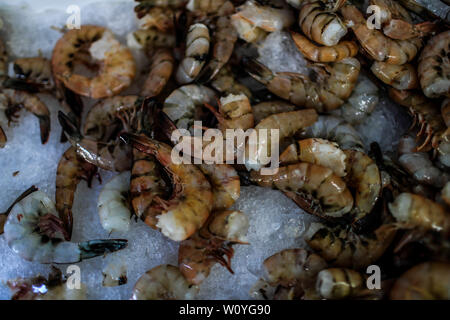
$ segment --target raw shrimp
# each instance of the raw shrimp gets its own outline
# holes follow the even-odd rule
[[[22,58],[14,60],[13,68],[15,75],[16,79],[24,82],[29,85],[39,88],[39,91],[51,91],[55,85],[53,79],[51,68],[51,64],[49,60],[45,58],[41,57],[34,57],[30,58]]]
[[[331,169],[337,176],[342,177],[346,175],[346,161],[347,155],[341,150],[337,144],[330,141],[318,138],[310,138],[297,141],[297,144],[291,144],[280,156],[280,165],[292,164],[299,162],[306,162],[323,166]]]
[[[73,29],[66,32],[61,39],[59,39],[54,48],[52,58],[52,68],[54,76],[59,80],[63,82],[66,87],[78,94],[96,99],[109,97],[117,94],[129,86],[134,78],[136,70],[134,59],[129,49],[116,40],[112,32],[105,28],[91,25],[84,25],[79,29]],[[90,78],[74,73],[76,56],[84,53],[88,53],[100,67],[98,74],[94,77]]]
[[[55,206],[58,213],[59,217],[63,222],[68,235],[66,240],[70,240],[72,233],[73,221],[72,208],[75,193],[78,183],[83,179],[87,181],[89,186],[90,186],[93,176],[97,174],[97,167],[84,161],[78,156],[74,147],[69,147],[62,156],[58,164],[56,176]]]
[[[296,164],[280,167],[275,175],[262,175],[256,171],[252,171],[250,174],[251,181],[263,187],[271,187],[276,188],[284,192],[287,196],[291,198],[301,207],[306,211],[324,218],[333,219],[341,218],[353,208],[353,198],[349,190],[344,182],[341,178],[334,174],[332,170],[318,165],[303,162]]]
[[[308,287],[312,284],[318,272],[323,269],[326,268],[327,264],[319,255],[300,248],[293,249],[285,249],[265,259],[263,264],[269,285],[281,285],[286,287],[297,286]]]
[[[225,65],[217,74],[211,82],[211,86],[218,91],[223,93],[230,94],[234,94],[236,95],[241,94],[245,94],[248,98],[252,98],[252,93],[247,87],[240,83],[236,80],[233,73],[231,69],[228,65]]]
[[[130,225],[131,214],[128,201],[128,194],[130,183],[130,179],[131,175],[129,171],[127,171],[119,174],[104,185],[99,195],[97,203],[98,211],[102,227],[109,233],[114,232],[128,232]]]
[[[192,164],[173,164],[171,156],[172,148],[162,143],[146,137],[125,133],[122,138],[129,141],[132,145],[140,151],[153,155],[171,178],[173,191],[170,198],[167,201],[158,197],[156,199],[160,213],[157,217],[158,221],[156,225],[161,231],[165,235],[169,238],[176,241],[181,241],[186,239],[196,232],[206,221],[211,211],[213,204],[213,195],[210,184],[200,170]]]
[[[405,135],[400,140],[398,146],[398,161],[405,170],[414,177],[415,180],[422,184],[430,185],[441,189],[445,183],[450,180],[450,175],[433,165],[433,164],[428,153],[424,152],[417,152],[415,151],[417,147],[415,139],[409,135]]]
[[[435,23],[429,22],[425,22],[414,25],[411,17],[407,10],[394,0],[370,0],[371,5],[376,5],[380,11],[380,19],[379,23],[382,25],[383,33],[387,36],[393,39],[406,40],[417,37],[423,37],[435,30]]]
[[[258,104],[252,106],[253,113],[254,119],[255,124],[257,124],[269,116],[274,114],[293,111],[297,108],[290,103],[280,100],[270,101],[262,102]]]
[[[388,38],[380,31],[376,29],[369,29],[366,20],[360,11],[353,5],[345,5],[341,10],[343,17],[351,24],[351,28],[358,39],[360,44],[364,49],[374,60],[391,64],[402,65],[414,59],[422,45],[422,40],[419,38],[415,38],[407,40],[397,40]]]
[[[252,110],[249,99],[246,95],[242,94],[236,95],[230,94],[221,98],[220,99],[218,105],[218,111],[213,107],[206,103],[205,105],[208,109],[214,113],[219,122],[218,127],[224,134],[227,129],[239,129],[246,130],[254,127],[254,120]]]
[[[204,163],[199,165],[199,168],[208,179],[212,187],[213,197],[213,204],[212,211],[220,210],[224,210],[232,206],[239,197],[240,195],[240,179],[235,169],[231,165],[225,164],[208,164]]]
[[[334,266],[339,267],[352,268],[358,270],[366,267],[377,261],[383,254],[392,242],[395,236],[397,228],[393,225],[383,224],[374,231],[367,234],[358,235],[348,227],[343,227],[339,226],[331,228],[319,223],[312,223],[304,238],[309,246],[325,259],[328,262]]]
[[[189,283],[197,285],[207,278],[212,267],[218,263],[227,268],[230,273],[233,273],[231,266],[231,259],[234,253],[232,245],[237,244],[246,244],[246,235],[249,224],[246,215],[238,211],[220,211],[212,214],[210,218],[200,230],[189,239],[181,242],[178,254],[178,260],[180,271]]]
[[[194,121],[198,119],[197,115],[206,102],[214,106],[216,97],[215,92],[209,88],[204,86],[191,84],[191,85],[182,86],[172,92],[165,100],[163,110],[176,125],[179,128],[187,129],[191,127]]]
[[[365,289],[365,277],[360,273],[352,269],[340,268],[331,268],[320,271],[317,276],[316,289],[319,295],[326,299],[341,299],[357,297],[360,292]]]
[[[330,111],[336,109],[341,106],[350,95],[356,83],[360,69],[360,63],[354,58],[347,58],[341,61],[325,66],[326,70],[330,73],[321,78],[313,82],[307,77],[302,74],[281,72],[275,73],[260,63],[255,60],[247,60],[245,66],[250,75],[258,81],[265,85],[269,91],[284,99],[289,101],[298,106],[303,106],[307,108],[313,108],[320,112]]]
[[[292,136],[297,132],[311,125],[316,121],[318,116],[316,111],[313,109],[303,109],[305,110],[300,110],[275,114],[271,115],[259,122],[255,129],[258,139],[257,147],[255,155],[250,155],[250,147],[248,143],[246,146],[246,155],[248,155],[245,162],[247,169],[259,170],[262,166],[262,160],[263,155],[271,156],[272,146],[272,129],[278,130],[279,141]],[[265,137],[261,134],[262,130],[267,130],[267,136]]]
[[[445,125],[439,111],[435,106],[433,102],[429,100],[420,93],[408,91],[401,91],[391,88],[389,90],[389,95],[394,101],[402,106],[407,107],[414,118],[411,128],[415,127],[417,125],[420,129],[417,135],[418,138],[424,135],[426,136],[422,144],[417,147],[415,151],[420,151],[429,146],[430,142],[433,148],[437,148],[440,139],[445,129]]]
[[[31,186],[31,187],[24,191],[8,208],[5,212],[1,213],[0,214],[0,234],[3,234],[4,232],[4,225],[10,212],[15,205],[30,194],[38,190],[35,186]]]
[[[206,61],[208,55],[210,44],[210,39],[208,27],[205,24],[197,23],[190,26],[188,32],[186,40],[186,49],[185,56],[179,65],[176,74],[176,79],[178,83],[183,84],[190,83],[198,76]]]
[[[155,51],[152,56],[152,62],[149,73],[145,81],[141,90],[141,95],[142,95],[148,98],[155,97],[160,94],[168,82],[172,74],[174,67],[175,61],[171,51],[165,48],[160,48]]]
[[[409,193],[402,193],[395,198],[394,202],[388,204],[390,211],[397,221],[401,223],[407,227],[411,226],[413,227],[417,226],[427,230],[429,229],[446,233],[450,230],[450,214],[439,204],[422,196]]]
[[[390,299],[395,300],[428,300],[432,299],[441,300],[446,300],[450,299],[450,264],[445,262],[425,262],[411,268],[396,280],[390,293]]]
[[[377,86],[368,78],[362,74],[360,74],[357,84],[348,100],[338,109],[332,111],[331,113],[344,119],[350,124],[358,124],[363,122],[374,110],[378,104],[379,100],[379,91]]]
[[[308,39],[302,35],[298,33],[291,31],[291,35],[294,42],[299,51],[308,59],[315,62],[320,62],[324,63],[329,62],[334,62],[342,60],[346,58],[355,56],[358,52],[359,47],[355,42],[351,41],[342,41],[335,45],[329,46],[322,46],[320,47],[314,44]]]
[[[316,137],[336,142],[344,150],[350,149],[362,151],[364,150],[364,145],[358,132],[342,118],[334,116],[324,116],[320,115],[315,123],[305,129],[301,134],[305,138],[312,138]]]
[[[306,36],[317,43],[327,46],[337,46],[340,40],[347,32],[347,28],[340,18],[335,12],[347,1],[338,0],[333,8],[327,8],[327,4],[322,1],[316,1],[309,1],[301,7],[299,17],[299,25]]]
[[[40,191],[36,191],[17,203],[12,209],[5,224],[4,231],[5,240],[12,251],[19,255],[26,260],[41,263],[75,263],[85,259],[92,258],[109,252],[113,252],[127,247],[127,240],[118,239],[100,240],[93,240],[77,243],[64,241],[64,235],[67,233],[63,227],[63,222],[58,218],[56,209],[52,201],[48,198],[46,194]]]
[[[413,65],[409,64],[397,65],[376,61],[371,65],[371,70],[376,77],[386,84],[391,86],[399,90],[405,90],[414,89],[418,87],[418,79],[416,69]]]
[[[139,49],[158,48],[162,47],[167,48],[171,48],[175,47],[176,41],[176,36],[172,33],[162,33],[154,27],[150,29],[143,30],[141,29],[135,31],[127,35],[127,43],[128,47],[133,48]]]
[[[89,138],[82,135],[73,120],[60,111],[58,114],[58,119],[69,141],[76,149],[79,156],[85,161],[103,169],[111,171],[125,171],[131,169],[131,150],[128,146],[117,139],[115,141],[107,142],[103,142],[96,139]]]
[[[67,279],[63,276],[61,271],[53,265],[47,280],[44,276],[39,276],[29,279],[25,279],[21,278],[7,281],[7,285],[12,292],[11,300],[86,300],[86,285],[80,282],[80,288],[76,289],[70,288],[67,284]]]
[[[160,265],[148,271],[138,279],[133,289],[131,300],[194,300],[199,290],[197,286],[189,284],[177,267],[170,265]]]
[[[418,73],[422,89],[425,95],[430,98],[434,98],[442,96],[450,97],[450,62],[449,58],[450,52],[450,29],[437,35],[430,39],[420,55],[418,67]]]
[[[208,63],[203,69],[197,80],[201,83],[211,81],[217,74],[220,70],[229,60],[233,52],[234,46],[237,39],[237,33],[231,22],[230,13],[234,11],[234,7],[230,2],[226,2],[229,6],[223,10],[222,16],[219,17],[216,22],[216,29],[213,36],[214,44],[211,60]]]
[[[137,22],[138,29],[145,30],[155,28],[164,33],[174,30],[175,13],[173,9],[168,7],[153,7],[146,10],[144,10],[137,12],[138,21]]]
[[[36,96],[26,92],[9,89],[0,90],[0,110],[3,110],[8,121],[8,124],[19,116],[15,115],[20,109],[22,107],[33,114],[39,119],[41,143],[44,144],[48,141],[50,130],[50,114],[46,105]],[[6,143],[6,137],[4,133],[0,133],[0,147]]]

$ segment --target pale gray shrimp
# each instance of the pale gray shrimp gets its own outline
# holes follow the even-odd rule
[[[3,111],[9,123],[19,116],[15,114],[23,107],[34,115],[39,119],[41,143],[44,144],[48,141],[50,130],[50,114],[46,105],[36,96],[26,92],[10,89],[0,89],[0,111]],[[6,142],[6,137],[2,129],[0,129],[0,147],[4,146]]]
[[[199,120],[197,115],[203,108],[205,103],[215,105],[216,101],[216,94],[211,88],[199,85],[191,84],[189,85],[181,86],[172,92],[165,100],[163,110],[176,125],[178,128],[189,129],[193,124],[194,120]]]
[[[350,124],[358,124],[363,122],[374,110],[378,104],[379,100],[379,91],[377,86],[370,80],[367,77],[360,74],[359,80],[348,100],[338,109],[332,111],[331,114],[338,116],[344,119]]]
[[[249,224],[246,215],[238,211],[231,211],[227,210],[213,213],[210,218],[200,230],[190,238],[182,242],[179,247],[178,258],[179,267],[181,272],[188,282],[195,285],[199,284],[207,278],[212,267],[218,262],[232,273],[231,264],[231,259],[234,253],[232,245],[237,244],[246,244],[246,235]]]
[[[88,25],[83,25],[81,28],[68,30],[57,42],[54,48],[51,62],[53,74],[55,78],[63,82],[66,87],[78,94],[96,99],[108,97],[116,95],[129,86],[134,78],[136,70],[135,62],[130,50],[116,39],[111,31],[103,27]],[[98,74],[93,77],[88,77],[75,73],[74,69],[77,56],[88,53],[100,66]]]
[[[446,233],[450,230],[450,216],[443,206],[431,200],[419,195],[408,193],[402,193],[395,198],[394,202],[388,204],[390,211],[396,220],[407,227],[419,227],[428,230],[433,230]]]
[[[12,292],[11,300],[87,300],[87,292],[85,283],[80,283],[80,289],[72,289],[67,284],[67,279],[62,275],[62,271],[52,265],[52,269],[48,277],[48,279],[42,276],[34,277],[30,279],[20,278],[7,281],[7,285]]]
[[[425,95],[430,98],[436,98],[441,96],[450,97],[450,62],[449,58],[450,52],[450,29],[437,35],[430,39],[420,55],[418,69],[418,73],[422,89]]]
[[[376,61],[371,65],[371,70],[375,76],[383,82],[399,90],[407,90],[414,89],[418,87],[418,79],[416,69],[413,65],[410,64],[396,65],[378,61]]]
[[[316,289],[319,295],[326,299],[335,299],[333,300],[341,299],[358,297],[358,294],[365,289],[366,289],[365,276],[355,270],[343,268],[329,268],[319,272],[317,276]]]
[[[8,217],[4,227],[4,235],[7,243],[11,250],[26,260],[42,263],[74,263],[86,259],[123,249],[127,246],[127,240],[116,239],[104,240],[93,240],[77,243],[64,241],[65,230],[62,222],[59,218],[55,207],[53,203],[44,192],[36,191],[23,199],[13,207]]]
[[[361,12],[354,5],[345,5],[340,11],[343,16],[350,26],[362,47],[374,60],[391,64],[401,65],[413,60],[422,46],[422,40],[419,38],[414,38],[407,40],[397,40],[389,38],[380,31],[376,29],[370,29],[366,20]]]
[[[113,178],[103,186],[98,198],[97,204],[101,225],[108,233],[115,232],[125,232],[129,230],[131,218],[131,213],[128,201],[128,193],[130,185],[130,179],[131,175],[129,171],[121,173]]]
[[[209,30],[207,26],[201,23],[197,23],[190,26],[187,34],[186,43],[186,49],[185,56],[179,65],[176,74],[176,79],[178,83],[183,84],[190,83],[198,76],[206,61],[209,52],[210,42]]]
[[[364,150],[364,145],[358,132],[348,123],[343,118],[332,116],[323,116],[319,116],[317,121],[303,131],[301,135],[306,138],[320,138],[336,142],[343,150],[352,149],[362,151]]]
[[[379,259],[393,241],[397,230],[396,226],[387,224],[383,224],[374,231],[367,234],[358,235],[348,227],[343,227],[339,226],[331,228],[319,223],[312,223],[305,236],[306,241],[310,247],[332,265],[338,267],[353,268],[357,270],[367,267]]]
[[[414,177],[414,179],[420,183],[434,186],[440,189],[448,181],[450,180],[450,175],[434,166],[429,154],[425,152],[416,152],[417,146],[415,139],[411,136],[407,135],[401,138],[398,145],[398,161],[405,170]]]
[[[269,91],[282,98],[291,102],[297,106],[309,108],[313,108],[320,112],[330,111],[336,109],[341,106],[350,95],[353,89],[356,84],[360,69],[360,63],[354,58],[347,58],[324,67],[328,74],[314,81],[302,74],[296,73],[281,72],[275,73],[262,64],[254,60],[246,60],[244,64],[248,73],[254,78],[266,86]]]
[[[210,214],[213,204],[213,195],[210,184],[201,171],[194,164],[175,164],[172,160],[171,152],[172,148],[165,144],[146,137],[127,133],[123,133],[121,137],[130,143],[140,151],[154,156],[170,177],[172,182],[172,193],[167,201],[159,197],[155,197],[155,209],[159,209],[158,220],[156,227],[160,229],[163,234],[169,238],[176,241],[181,241],[187,239],[203,226]]]
[[[269,116],[274,114],[293,111],[297,108],[293,104],[280,100],[270,101],[262,102],[258,104],[252,106],[253,113],[254,119],[255,124],[257,124]]]
[[[131,300],[194,300],[199,290],[197,286],[190,284],[184,277],[177,267],[170,265],[160,265],[148,271],[138,279],[133,289]]]

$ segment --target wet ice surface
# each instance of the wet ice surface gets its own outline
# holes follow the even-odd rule
[[[306,227],[313,218],[305,214],[279,191],[253,187],[242,187],[241,197],[233,208],[241,210],[248,215],[250,222],[248,237],[250,245],[235,246],[235,256],[232,261],[234,276],[218,264],[214,267],[209,278],[201,285],[200,298],[225,299],[246,299],[250,288],[261,274],[262,260],[280,250],[304,245],[302,238]],[[158,265],[168,263],[176,265],[178,244],[164,237],[141,222],[132,222],[130,230],[127,234],[107,234],[101,227],[97,211],[97,198],[102,186],[94,181],[93,189],[89,189],[83,180],[75,193],[73,241],[106,238],[125,238],[129,240],[128,248],[105,258],[100,257],[78,263],[81,269],[82,282],[87,284],[89,299],[129,299],[134,284],[145,271]],[[59,143],[61,130],[56,117],[59,107],[57,101],[50,96],[40,95],[51,111],[52,129],[49,141],[45,146],[40,144],[38,120],[32,115],[21,111],[20,123],[10,128],[4,127],[9,140],[5,148],[0,150],[0,212],[4,211],[19,194],[34,184],[54,199],[56,170],[59,159],[69,145]],[[50,57],[52,48],[61,34],[49,27],[54,26],[61,27],[68,17],[63,6],[50,10],[41,8],[37,14],[28,7],[9,6],[17,2],[8,1],[0,5],[0,15],[5,23],[5,28],[0,33],[13,57],[35,56],[40,49],[45,57]],[[124,41],[125,35],[134,29],[133,1],[107,1],[100,3],[90,0],[77,2],[81,8],[82,23],[93,23],[109,27]],[[386,150],[392,147],[391,135],[399,134],[398,128],[406,112],[384,101],[360,129],[366,142],[379,141]],[[294,50],[293,44],[288,42],[288,33],[271,35],[259,52],[265,55],[262,62],[280,71],[303,71],[305,65],[300,53]],[[48,276],[50,266],[27,262],[16,255],[8,247],[0,235],[0,299],[10,299],[10,290],[4,285],[8,279],[35,276],[39,273]],[[102,271],[110,262],[113,255],[127,263],[128,284],[118,287],[102,288]],[[107,181],[115,174],[102,171],[103,181]],[[138,59],[138,70],[145,66],[146,61]],[[136,85],[126,92],[136,92]],[[66,271],[67,265],[61,265],[62,272]],[[92,102],[84,106],[86,111]]]

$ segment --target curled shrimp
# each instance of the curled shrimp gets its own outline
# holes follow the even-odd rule
[[[208,55],[210,44],[210,39],[208,27],[205,24],[197,23],[190,26],[187,34],[186,43],[186,50],[184,59],[179,64],[176,74],[177,83],[184,84],[192,82],[198,75],[202,69],[206,61]]]
[[[299,25],[306,36],[317,43],[330,47],[338,45],[340,40],[347,32],[347,27],[341,20],[339,16],[335,12],[347,1],[337,1],[333,8],[327,8],[327,4],[323,1],[308,1],[301,7],[299,17]]]
[[[358,235],[348,227],[337,226],[332,228],[319,223],[312,223],[305,236],[306,241],[310,247],[332,265],[337,267],[352,268],[356,270],[367,267],[378,260],[384,253],[394,239],[397,228],[389,224],[383,224],[374,231],[369,233]]]
[[[61,39],[58,40],[54,48],[52,58],[52,68],[55,78],[63,82],[66,87],[78,94],[96,99],[109,97],[117,94],[129,86],[134,78],[136,70],[134,59],[129,49],[121,44],[108,29],[102,27],[90,25],[84,25],[79,29],[73,29],[66,32]],[[87,52],[96,62],[100,67],[98,74],[94,77],[90,78],[75,73],[74,70],[76,56]]]
[[[172,92],[165,100],[163,110],[176,125],[179,128],[187,129],[191,127],[194,121],[198,119],[197,113],[198,115],[205,103],[213,105],[215,104],[216,98],[215,92],[211,89],[207,87],[199,85],[190,84],[190,85],[181,86]]]
[[[400,4],[395,1],[389,0],[371,0],[370,3],[377,6],[380,11],[380,16],[381,20],[379,21],[382,26],[383,32],[385,35],[393,39],[406,40],[417,37],[423,37],[435,30],[435,23],[429,22],[425,22],[418,24],[414,24],[410,15],[406,9]]]
[[[391,64],[402,65],[412,60],[417,54],[422,45],[422,42],[420,38],[414,38],[407,40],[397,40],[388,38],[380,31],[376,29],[369,29],[366,20],[360,11],[353,5],[346,5],[340,10],[344,18],[351,23],[351,27],[360,44],[364,49],[374,60]]]
[[[449,80],[450,72],[450,63],[449,59],[450,49],[450,30],[440,33],[429,40],[422,52],[419,59],[418,71],[421,87],[426,97],[433,98],[443,96],[450,97],[450,84]]]
[[[330,268],[320,271],[317,276],[316,289],[319,295],[326,299],[335,299],[333,300],[357,297],[365,288],[365,277],[360,273],[352,269],[340,268]]]
[[[233,52],[234,46],[237,39],[237,33],[231,23],[230,13],[234,11],[234,7],[231,2],[226,1],[227,6],[221,9],[220,17],[217,18],[216,25],[216,29],[213,36],[214,43],[212,57],[208,64],[203,69],[197,80],[201,83],[207,82],[213,79],[224,65],[228,62]]]
[[[332,219],[341,218],[353,208],[353,198],[345,183],[341,178],[334,174],[332,170],[318,165],[303,162],[296,164],[280,167],[275,175],[262,175],[256,171],[252,171],[250,174],[251,181],[263,187],[271,187],[276,188],[284,192],[287,196],[291,198],[302,208],[308,212],[325,218]]]
[[[200,169],[210,182],[212,187],[213,197],[213,204],[212,211],[220,210],[224,210],[232,206],[239,197],[240,195],[240,179],[235,169],[231,166],[227,164],[206,164],[204,163],[199,165]]]
[[[65,240],[70,240],[72,234],[73,220],[72,207],[75,193],[78,183],[83,179],[87,181],[89,186],[93,176],[97,174],[97,168],[94,166],[84,161],[78,156],[74,147],[69,147],[62,156],[58,164],[56,176],[55,206],[60,218],[63,222],[66,230],[68,234],[68,238]]]
[[[395,65],[383,62],[376,61],[371,65],[371,70],[375,76],[383,82],[399,90],[405,90],[414,89],[418,87],[418,79],[416,69],[412,64]]]
[[[104,229],[109,233],[117,231],[118,232],[125,232],[129,230],[131,214],[128,202],[128,194],[130,183],[130,172],[126,171],[113,178],[103,186],[98,198],[97,206],[101,224]]]
[[[377,86],[368,78],[361,73],[358,82],[347,101],[338,109],[332,111],[331,113],[344,119],[350,124],[358,124],[363,122],[375,109],[379,102],[379,91]]]
[[[212,267],[218,262],[225,267],[232,273],[231,264],[231,259],[234,253],[232,245],[246,243],[246,235],[249,223],[246,215],[238,211],[220,211],[212,214],[212,216],[200,230],[189,239],[181,242],[178,254],[179,269],[189,283],[197,285],[207,278]]]
[[[171,178],[173,191],[169,199],[165,200],[158,197],[155,199],[160,213],[157,217],[158,221],[156,225],[161,231],[165,235],[169,238],[176,241],[181,241],[186,239],[199,230],[206,221],[211,211],[213,203],[213,195],[210,184],[200,170],[192,164],[176,164],[172,162],[171,154],[172,148],[162,143],[146,137],[126,133],[121,136],[133,144],[132,145],[140,151],[153,155],[162,166]]]
[[[414,179],[422,184],[432,185],[438,188],[442,187],[446,182],[450,180],[450,176],[435,166],[433,164],[427,152],[415,152],[417,145],[415,139],[408,135],[401,137],[398,146],[398,162],[408,173],[412,175]]]
[[[420,93],[408,91],[401,91],[391,88],[389,90],[389,95],[393,100],[395,102],[407,108],[414,118],[411,128],[418,126],[420,131],[417,134],[417,139],[425,135],[424,141],[417,147],[415,151],[419,151],[423,150],[431,144],[433,148],[437,148],[441,136],[445,129],[445,125],[439,111],[435,107],[433,102],[429,100]]]
[[[218,120],[218,127],[223,133],[227,129],[239,129],[246,130],[254,127],[254,121],[252,109],[250,102],[247,96],[243,94],[237,95],[230,94],[220,99],[218,105],[218,111],[213,107],[206,103],[205,106],[211,111],[212,111]]]
[[[167,48],[171,48],[175,47],[176,41],[176,36],[172,33],[162,33],[155,28],[151,28],[144,30],[140,29],[133,32],[127,35],[127,46],[131,48],[141,49],[156,48],[164,47]]]
[[[19,116],[15,115],[20,109],[22,107],[33,114],[39,119],[41,143],[44,144],[48,141],[50,130],[50,114],[48,108],[38,97],[27,92],[10,89],[0,90],[0,108],[4,113],[9,123]],[[6,144],[6,137],[2,129],[0,132],[0,146]]]
[[[145,81],[141,90],[141,94],[147,98],[152,97],[159,95],[164,88],[168,82],[172,74],[174,67],[175,61],[173,56],[170,50],[165,48],[161,48],[156,50],[152,56],[152,62],[149,73]]]
[[[417,226],[424,229],[447,233],[450,228],[450,216],[440,204],[419,195],[408,193],[402,193],[395,198],[394,202],[388,204],[390,211],[397,221],[407,226]]]
[[[183,276],[177,267],[170,265],[160,265],[148,271],[138,279],[133,289],[131,300],[193,300],[196,296],[199,290],[197,286],[190,284]]]
[[[254,60],[246,60],[246,69],[252,77],[266,86],[269,91],[282,98],[289,101],[298,106],[309,108],[313,108],[320,112],[330,111],[336,109],[341,106],[350,95],[356,83],[360,69],[360,63],[354,58],[348,58],[325,67],[329,74],[319,81],[314,82],[302,74],[281,72],[275,73],[260,63]]]
[[[105,170],[122,172],[131,169],[131,150],[127,145],[118,140],[108,142],[104,142],[91,138],[83,136],[80,132],[73,120],[60,111],[58,114],[58,119],[63,129],[65,134],[69,141],[76,149],[79,156],[85,161]]]
[[[245,94],[248,98],[252,98],[252,93],[247,87],[240,83],[236,80],[233,73],[231,69],[228,65],[225,65],[217,74],[211,82],[211,86],[218,91],[227,94],[235,94],[233,95]]]
[[[337,144],[320,138],[310,138],[297,141],[297,144],[292,144],[286,148],[280,156],[280,164],[282,165],[291,164],[299,162],[306,162],[323,166],[332,169],[334,173],[340,177],[346,176],[346,160],[347,156],[345,152],[341,150]]]
[[[269,116],[258,123],[255,128],[258,139],[258,143],[256,153],[254,156],[246,158],[245,164],[248,169],[259,170],[262,166],[261,159],[263,155],[271,156],[272,144],[272,129],[278,130],[279,141],[280,140],[291,137],[297,132],[312,124],[316,121],[318,116],[316,111],[313,109],[303,109],[305,110],[300,110],[275,114]],[[267,137],[265,138],[261,136],[262,130],[267,130]],[[248,143],[245,147],[249,150],[250,147]],[[246,152],[247,155],[250,155],[250,152]]]
[[[308,39],[302,35],[298,33],[291,31],[291,35],[294,42],[299,51],[308,59],[315,62],[320,62],[324,63],[329,62],[334,62],[342,60],[346,58],[355,56],[358,52],[358,47],[356,43],[352,41],[342,41],[335,45],[329,46],[324,46],[320,47],[314,44]]]
[[[441,300],[446,300],[450,299],[450,267],[449,263],[443,262],[425,262],[411,268],[398,278],[394,284],[390,294],[390,299],[395,300],[428,300],[432,299]]]
[[[58,217],[56,209],[52,201],[51,201],[44,192],[36,191],[23,199],[12,208],[4,227],[4,235],[8,245],[14,252],[26,260],[41,263],[72,263],[122,249],[127,246],[127,240],[116,239],[104,240],[92,240],[78,243],[63,241],[67,235],[62,222]]]
[[[290,103],[280,100],[270,101],[262,102],[258,104],[252,106],[253,113],[254,119],[255,124],[257,124],[269,116],[274,114],[293,111],[297,108]]]
[[[79,289],[74,290],[67,285],[67,279],[62,274],[61,270],[53,266],[48,278],[39,276],[28,279],[20,278],[7,281],[7,285],[12,292],[11,300],[86,300],[86,284],[81,283]]]
[[[364,149],[364,145],[358,132],[348,123],[342,118],[334,116],[322,116],[321,114],[316,122],[304,129],[300,136],[307,138],[312,138],[316,137],[336,142],[343,150],[351,149],[363,151]]]

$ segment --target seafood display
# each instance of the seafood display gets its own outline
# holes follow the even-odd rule
[[[112,296],[134,300],[248,299],[303,300],[371,300],[450,299],[450,35],[447,21],[414,1],[278,0],[139,0],[107,4],[131,9],[119,13],[134,19],[126,29],[91,18],[76,27],[70,25],[49,27],[50,47],[32,55],[16,48],[13,18],[7,18],[7,32],[0,30],[0,167],[0,186],[6,191],[0,202],[0,254],[6,258],[0,277],[11,296],[0,297],[16,300],[67,300],[99,298],[95,289],[111,291]],[[75,290],[72,276],[80,271],[83,275]],[[34,273],[13,270],[14,264],[31,268]],[[384,121],[394,128],[384,132]],[[7,16],[0,4],[0,17]]]

